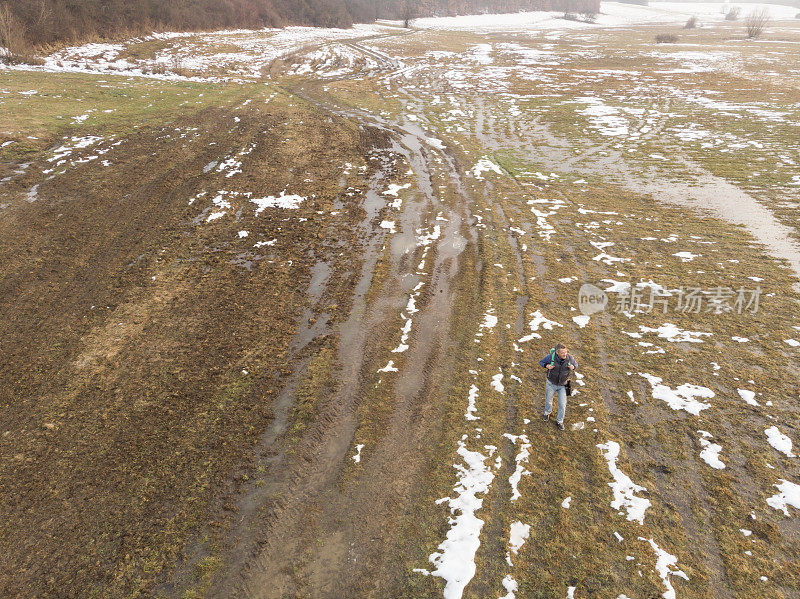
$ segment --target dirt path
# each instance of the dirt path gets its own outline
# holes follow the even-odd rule
[[[390,541],[392,513],[403,508],[412,493],[429,425],[420,419],[420,404],[425,401],[435,380],[447,377],[451,367],[449,330],[453,296],[452,282],[459,271],[459,257],[470,238],[466,196],[456,158],[447,152],[431,148],[423,131],[413,126],[394,124],[353,109],[332,106],[318,97],[314,87],[294,88],[293,93],[323,109],[365,127],[377,127],[394,137],[394,150],[404,156],[416,175],[416,199],[406,200],[396,218],[406,232],[439,229],[428,256],[432,262],[422,273],[409,266],[403,247],[415,242],[395,243],[390,265],[391,278],[398,282],[408,275],[424,285],[403,365],[393,384],[389,428],[377,447],[372,447],[362,469],[343,486],[340,479],[351,461],[347,453],[353,445],[358,404],[374,377],[364,369],[377,349],[372,340],[384,330],[385,309],[404,304],[409,294],[404,284],[384,285],[382,292],[367,303],[365,295],[371,281],[381,245],[385,243],[383,230],[368,236],[364,261],[350,318],[339,328],[338,362],[344,366],[337,374],[339,389],[330,403],[330,409],[318,419],[326,425],[300,462],[273,459],[266,474],[267,485],[251,492],[241,502],[244,507],[233,536],[240,537],[233,550],[232,566],[210,591],[213,596],[250,597],[280,597],[300,592],[306,587],[323,596],[345,596],[357,589],[369,574],[387,567],[394,556],[381,554],[382,541]],[[266,450],[287,425],[286,415],[296,383],[289,382],[278,400],[282,414],[261,441]],[[349,45],[393,68],[401,66],[395,61],[353,43]],[[455,187],[443,198],[432,182],[433,175]],[[363,223],[367,226],[374,216],[368,211]]]

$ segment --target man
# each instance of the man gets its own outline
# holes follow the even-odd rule
[[[538,363],[548,371],[545,384],[546,390],[545,407],[542,419],[548,422],[552,407],[552,398],[557,392],[558,396],[558,408],[555,422],[560,430],[564,430],[563,424],[566,406],[567,394],[565,386],[570,375],[578,367],[575,359],[569,354],[566,346],[559,342],[553,350],[549,353]]]

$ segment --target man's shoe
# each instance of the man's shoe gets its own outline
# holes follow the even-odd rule
[[[564,424],[562,423],[558,423],[558,422],[556,423],[559,430],[561,431],[565,430]]]
[[[550,419],[549,418],[550,414],[543,414],[542,416],[542,420],[546,422]]]

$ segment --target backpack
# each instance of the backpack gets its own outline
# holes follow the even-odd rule
[[[571,382],[568,378],[564,386],[565,387],[566,395],[569,397],[572,393]],[[555,364],[556,351],[554,347],[551,351],[551,364]],[[569,353],[568,356],[569,358]]]

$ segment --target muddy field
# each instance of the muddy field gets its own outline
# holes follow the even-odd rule
[[[800,413],[800,226],[800,21],[773,21],[758,40],[744,39],[743,25],[706,14],[699,29],[682,29],[685,9],[629,9],[611,3],[596,24],[569,28],[557,19],[422,20],[410,31],[386,23],[346,31],[300,30],[168,36],[62,50],[39,68],[0,71],[0,381],[0,595],[14,597],[537,597],[800,597]],[[538,361],[562,340],[580,364],[562,431],[542,419],[544,378]],[[578,290],[588,282],[607,294],[606,310],[584,314]],[[675,44],[654,43],[663,32],[679,35]]]

